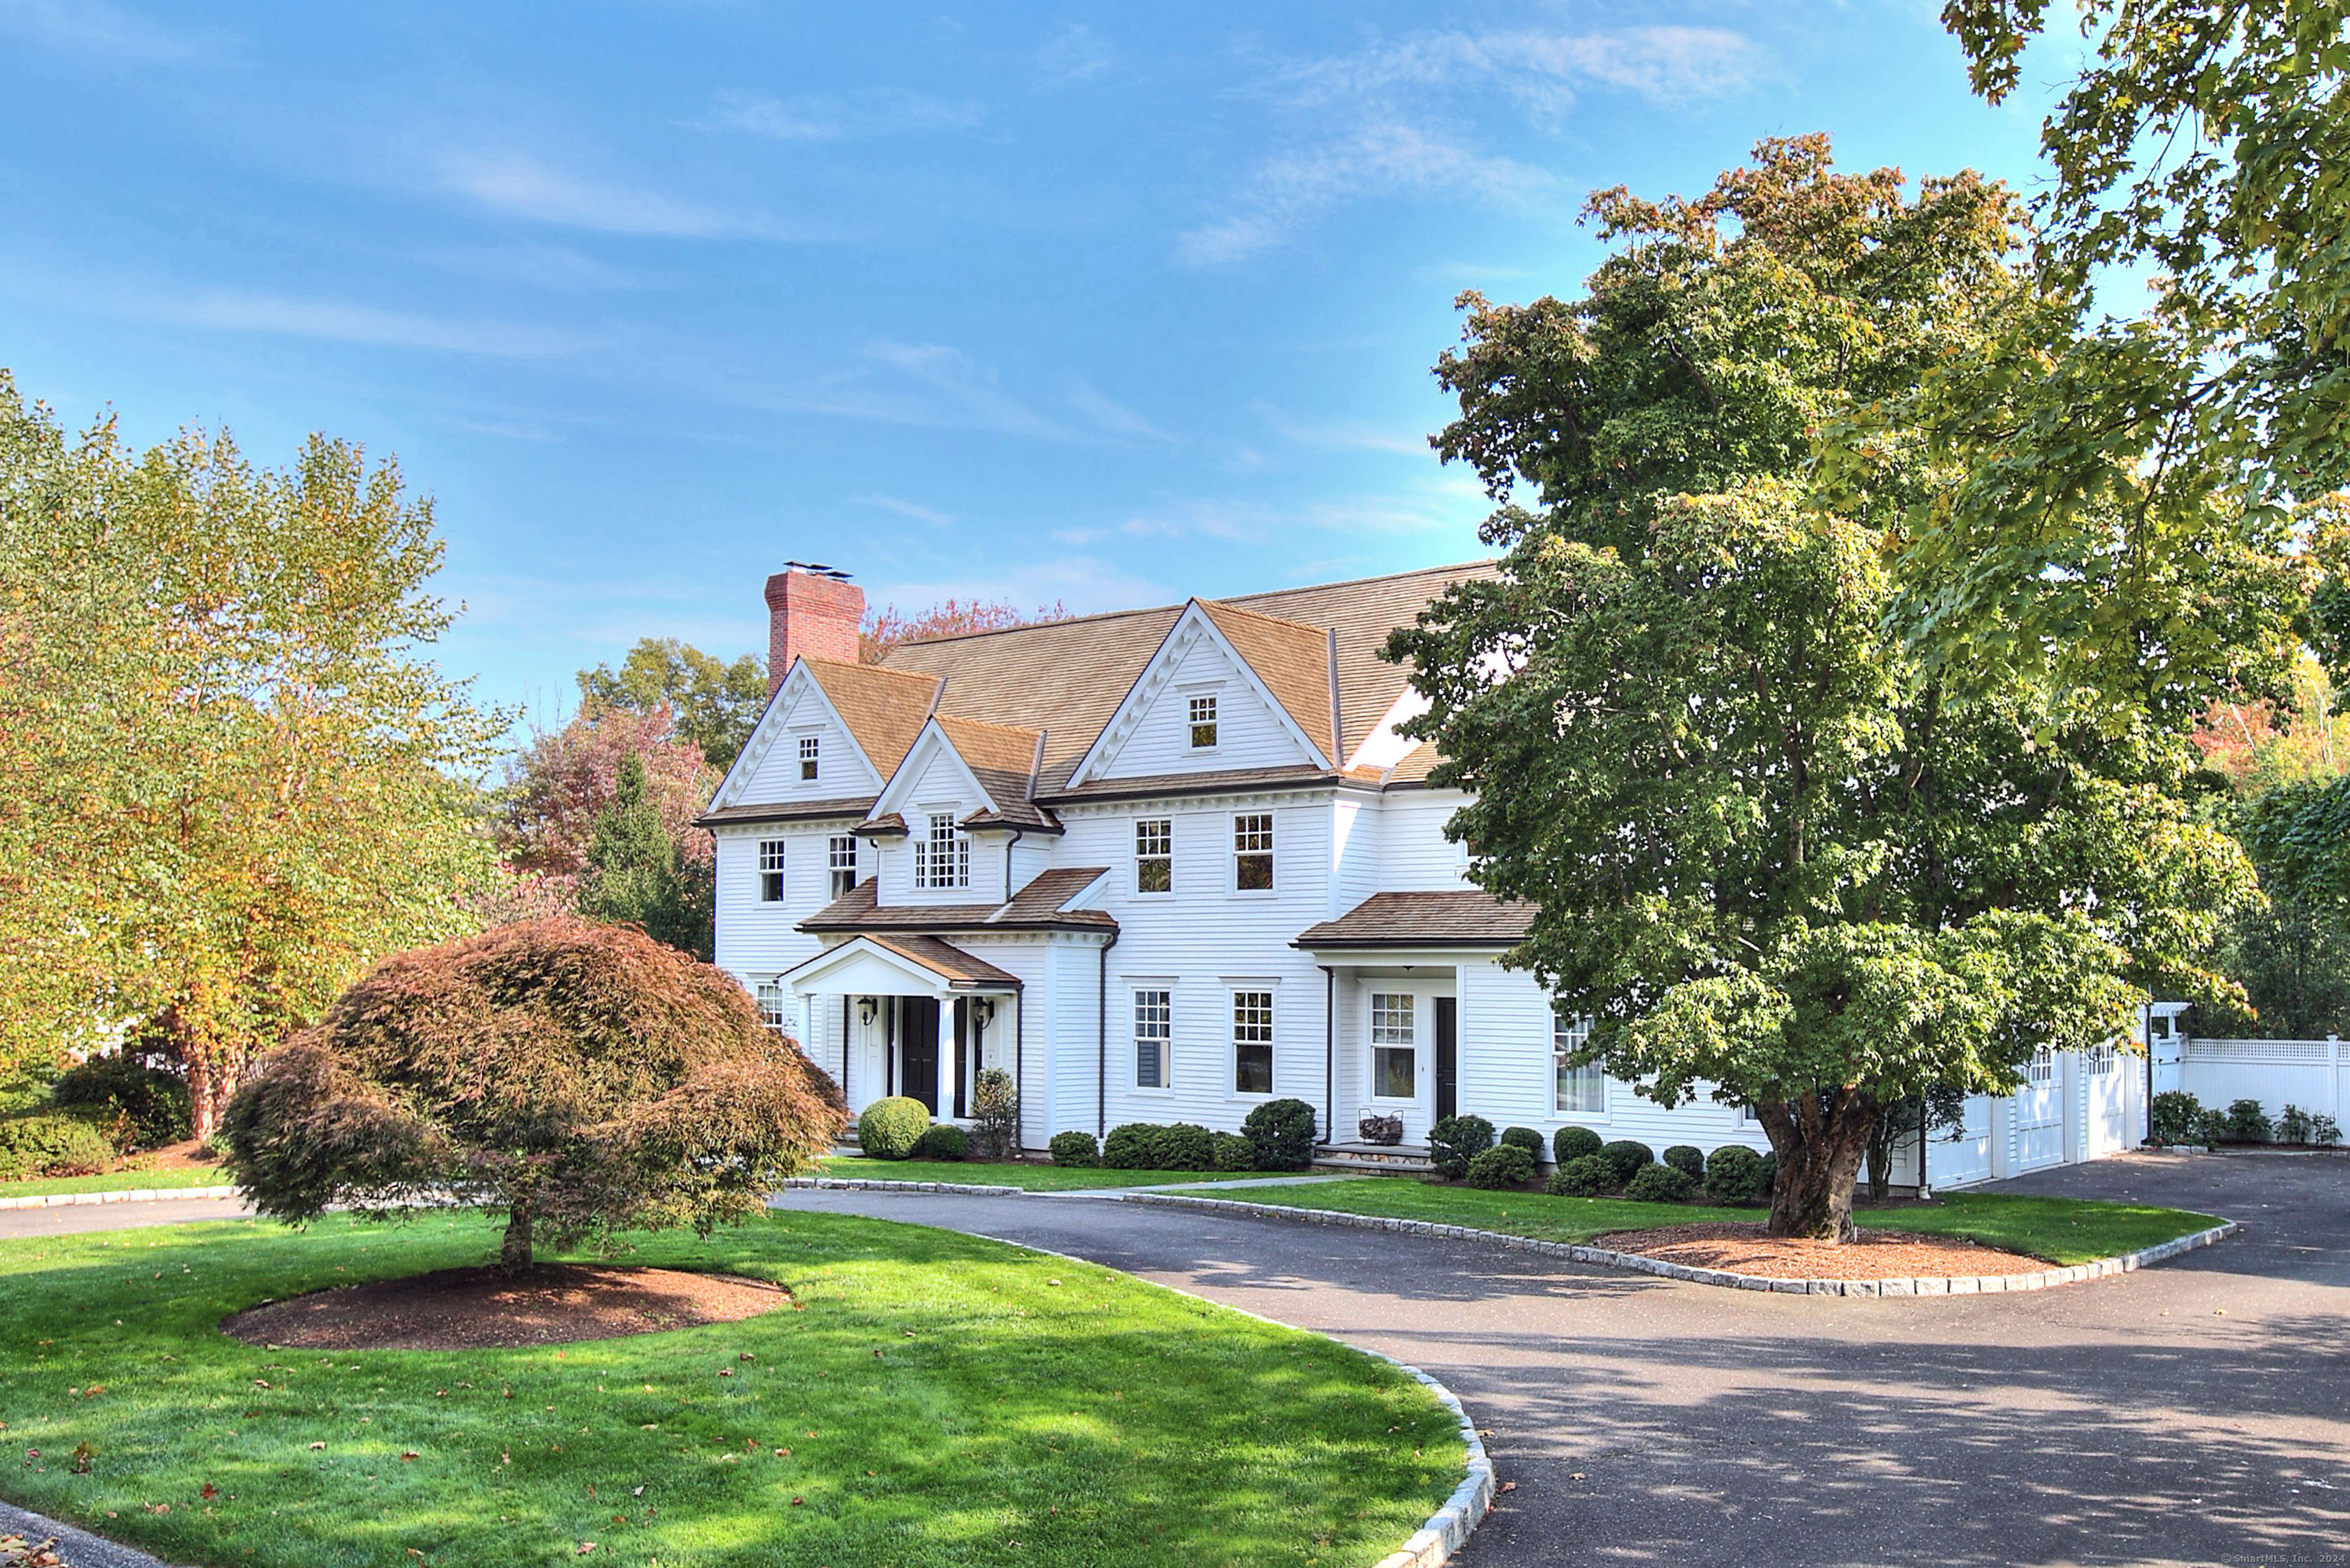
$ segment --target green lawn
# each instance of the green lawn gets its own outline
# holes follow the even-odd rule
[[[1243,1172],[1137,1170],[1103,1168],[1070,1168],[1039,1164],[905,1160],[900,1161],[850,1156],[824,1158],[821,1175],[843,1179],[1004,1186],[1034,1190],[1066,1190],[1147,1185],[1187,1184],[1256,1178],[1268,1173]]]
[[[631,1564],[1368,1564],[1399,1545],[1458,1483],[1463,1454],[1452,1418],[1419,1386],[1382,1362],[1100,1269],[946,1232],[835,1214],[776,1214],[699,1241],[687,1232],[635,1238],[631,1261],[725,1270],[785,1282],[806,1305],[741,1323],[526,1351],[278,1352],[230,1340],[215,1325],[233,1310],[313,1288],[479,1262],[494,1254],[495,1228],[474,1215],[438,1214],[391,1229],[331,1217],[306,1233],[235,1220],[22,1241],[0,1251],[0,1431],[21,1461],[0,1470],[0,1495],[183,1562],[216,1565],[556,1564],[593,1555]]]
[[[231,1181],[223,1166],[163,1169],[123,1169],[99,1175],[0,1182],[0,1197],[26,1196],[77,1192],[151,1189],[158,1189],[228,1185]]]
[[[1255,1189],[1246,1195],[1247,1201],[1451,1223],[1563,1242],[1586,1242],[1607,1232],[1711,1220],[1758,1221],[1762,1210],[1714,1208],[1479,1190],[1395,1178],[1368,1178],[1313,1187]],[[1861,1228],[1910,1231],[1965,1237],[2066,1265],[2114,1256],[2208,1228],[2218,1222],[2212,1217],[2168,1209],[2055,1198],[1957,1192],[1927,1206],[1856,1211]]]

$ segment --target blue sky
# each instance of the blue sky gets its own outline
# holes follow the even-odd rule
[[[72,424],[110,405],[142,443],[188,421],[228,425],[255,457],[282,462],[314,428],[397,455],[449,540],[443,589],[469,607],[442,653],[489,701],[567,704],[571,672],[657,634],[730,653],[764,645],[763,576],[794,556],[847,566],[875,600],[914,609],[951,593],[1100,610],[1473,557],[1483,498],[1425,446],[1448,412],[1427,370],[1458,331],[1451,300],[1465,287],[1512,299],[1574,291],[1599,254],[1575,215],[1593,187],[1692,192],[1764,135],[1829,130],[1842,162],[1933,173],[1969,164],[2026,184],[2051,68],[2011,107],[1980,105],[1930,4],[1284,5],[905,7],[748,4],[165,5],[100,0],[0,0],[0,362]]]

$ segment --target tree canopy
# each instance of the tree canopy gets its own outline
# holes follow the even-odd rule
[[[577,674],[584,712],[625,711],[647,716],[666,710],[676,737],[697,747],[710,766],[723,771],[733,763],[755,725],[769,695],[765,670],[756,655],[743,654],[729,663],[672,638],[644,638],[629,650],[617,671],[603,663]]]
[[[770,1192],[827,1150],[847,1119],[837,1088],[785,1035],[762,1024],[753,1001],[730,976],[634,930],[565,918],[512,925],[385,961],[338,998],[318,1024],[264,1056],[225,1118],[232,1175],[263,1214],[300,1223],[342,1203],[377,1219],[455,1199],[507,1213],[501,1260],[511,1268],[528,1264],[538,1243],[567,1244],[615,1231],[691,1225],[702,1232],[761,1213]]]

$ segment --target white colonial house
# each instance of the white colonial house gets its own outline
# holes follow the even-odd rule
[[[716,958],[839,1084],[853,1110],[889,1094],[913,1096],[943,1119],[968,1119],[972,1079],[983,1066],[1008,1069],[1020,1085],[1023,1145],[1039,1148],[1057,1131],[1184,1120],[1232,1130],[1256,1104],[1293,1096],[1316,1107],[1325,1141],[1349,1142],[1367,1114],[1399,1116],[1408,1146],[1456,1110],[1550,1133],[1565,1123],[1651,1144],[1768,1146],[1740,1108],[1706,1100],[1668,1111],[1592,1069],[1560,1064],[1580,1036],[1526,973],[1501,966],[1526,917],[1468,884],[1465,855],[1441,830],[1464,796],[1428,784],[1432,751],[1395,732],[1422,704],[1378,649],[1448,583],[1492,572],[1476,564],[902,644],[875,665],[857,661],[864,596],[836,571],[796,565],[769,580],[771,700],[702,821],[716,836]],[[2130,1082],[2110,1054],[2034,1064],[2034,1084],[2012,1100],[1982,1101],[1965,1137],[1932,1144],[1930,1175],[1939,1184],[1981,1179],[2135,1144]]]

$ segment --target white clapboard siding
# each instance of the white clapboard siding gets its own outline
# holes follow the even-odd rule
[[[1112,779],[1201,772],[1298,766],[1315,760],[1273,709],[1246,673],[1213,639],[1202,635],[1174,653],[1171,669],[1161,680],[1157,669],[1146,674],[1148,694],[1137,708],[1132,728],[1091,771],[1093,776]],[[1217,745],[1205,750],[1191,747],[1189,714],[1191,698],[1214,696],[1217,705]]]

